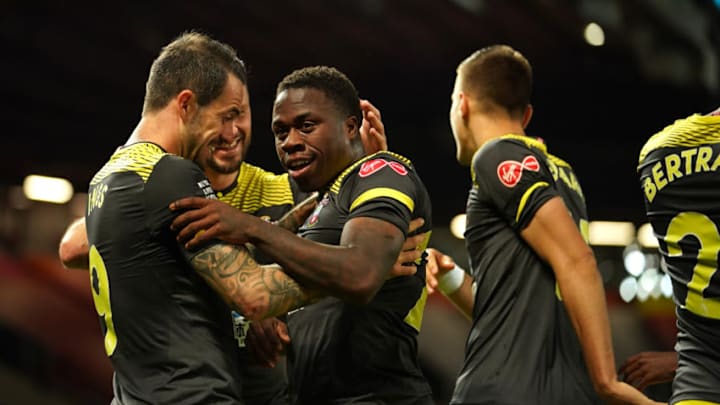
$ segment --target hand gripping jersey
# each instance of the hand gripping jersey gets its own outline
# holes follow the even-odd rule
[[[720,251],[720,147],[720,116],[694,115],[677,121],[649,139],[641,150],[638,169],[648,217],[658,241],[663,267],[672,280],[679,332],[676,347],[678,354],[678,368],[673,382],[671,404],[686,400],[702,400],[720,403],[720,273],[718,269],[718,255]]]
[[[542,205],[555,196],[561,196],[580,230],[587,230],[587,214],[581,187],[571,167],[563,161],[547,153],[545,144],[527,136],[507,135],[486,143],[474,156],[472,163],[472,187],[467,203],[467,223],[465,235],[472,277],[476,286],[472,325],[466,344],[465,361],[458,378],[451,404],[505,404],[512,405],[539,404],[570,405],[599,403],[587,371],[579,342],[556,286],[553,270],[541,260],[520,235]]]
[[[90,183],[86,216],[90,255],[90,274],[92,294],[104,337],[105,348],[115,370],[114,385],[115,396],[114,403],[193,404],[203,403],[224,404],[240,404],[240,378],[237,356],[231,355],[236,349],[229,309],[189,264],[193,254],[184,250],[168,227],[177,214],[169,210],[169,203],[187,196],[214,197],[213,190],[200,169],[191,161],[166,153],[158,145],[142,142],[118,149]]]
[[[425,261],[423,257],[415,275],[395,278],[386,281],[372,301],[365,306],[351,305],[331,296],[287,315],[292,341],[288,355],[290,392],[300,404],[338,404],[342,403],[393,404],[433,404],[429,386],[420,369],[417,358],[417,337],[426,300],[425,277]],[[401,156],[388,152],[380,152],[355,162],[337,178],[316,209],[299,230],[303,237],[322,243],[338,245],[345,222],[357,217],[371,217],[390,222],[406,233],[411,219],[423,217],[426,224],[417,232],[422,233],[431,229],[431,209],[429,195],[410,162]]]

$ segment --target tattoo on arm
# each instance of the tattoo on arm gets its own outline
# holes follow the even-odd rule
[[[222,244],[218,244],[203,250],[193,258],[193,265],[196,270],[221,296],[232,307],[250,319],[259,319],[279,315],[306,304],[312,299],[311,295],[294,280],[281,271],[280,267],[274,265],[266,266],[260,266],[244,247]]]

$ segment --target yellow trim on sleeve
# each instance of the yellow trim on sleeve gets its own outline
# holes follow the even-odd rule
[[[719,403],[701,400],[681,400],[683,401],[676,402],[675,405],[720,405]]]
[[[393,198],[406,206],[412,213],[414,210],[414,201],[407,195],[395,189],[383,187],[379,187],[368,190],[364,192],[354,200],[350,207],[350,212],[362,204],[375,198],[384,197]]]
[[[522,197],[520,201],[516,215],[515,222],[519,221],[519,218],[530,196],[537,188],[550,185],[549,183],[542,181],[544,182],[538,182],[529,187],[525,192]]]

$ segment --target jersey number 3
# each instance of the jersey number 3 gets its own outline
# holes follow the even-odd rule
[[[707,318],[720,319],[720,297],[716,294],[712,294],[710,290],[717,287],[712,285],[711,280],[718,275],[718,252],[720,252],[720,233],[715,223],[705,215],[697,212],[684,212],[675,216],[670,222],[665,239],[667,246],[668,257],[676,257],[684,255],[679,244],[682,239],[689,236],[693,236],[698,239],[699,245],[696,263],[693,269],[691,278],[687,284],[687,294],[685,304],[685,308],[693,313]]]
[[[109,283],[105,264],[100,254],[95,245],[90,248],[89,256],[91,288],[95,307],[103,328],[104,336],[104,345],[107,355],[110,356],[114,353],[117,345],[117,338],[114,327],[110,302],[110,296]]]

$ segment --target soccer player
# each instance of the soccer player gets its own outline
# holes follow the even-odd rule
[[[583,236],[588,224],[584,196],[577,178],[569,164],[548,152],[547,146],[539,139],[526,135],[525,128],[533,114],[530,102],[532,74],[530,64],[520,53],[508,46],[494,45],[475,52],[459,64],[451,98],[450,121],[456,144],[458,162],[471,167],[472,185],[467,205],[467,223],[465,235],[471,269],[469,275],[433,250],[434,269],[442,268],[439,286],[473,322],[466,344],[465,360],[456,383],[451,404],[596,404],[601,402],[642,404],[652,402],[631,386],[617,380],[603,288],[592,251]]]
[[[361,120],[356,89],[346,76],[333,68],[313,67],[294,71],[278,84],[273,113],[272,125],[279,159],[302,190],[321,190],[324,194],[316,210],[299,230],[302,238],[269,225],[219,202],[198,198],[184,199],[173,204],[175,209],[193,209],[177,217],[172,226],[183,228],[178,235],[191,247],[215,237],[238,243],[251,242],[305,285],[333,296],[288,314],[288,326],[293,340],[288,352],[290,398],[302,404],[330,403],[377,404],[433,404],[431,392],[417,362],[417,338],[426,297],[423,260],[416,275],[387,279],[404,239],[410,218],[421,217],[426,221],[420,231],[430,229],[430,198],[412,164],[405,158],[389,151],[366,155],[357,135]]]
[[[671,277],[677,318],[678,336],[675,348],[677,352],[677,368],[673,381],[670,404],[720,404],[720,273],[718,269],[718,254],[720,250],[720,173],[720,108],[707,115],[694,114],[684,119],[680,119],[648,139],[640,153],[638,170],[648,218],[659,241],[659,250],[664,268]]]
[[[243,83],[244,100],[242,108],[245,112],[238,124],[237,138],[229,142],[219,139],[204,145],[199,152],[196,162],[204,171],[219,200],[224,201],[243,211],[275,222],[290,210],[291,206],[303,200],[308,194],[299,190],[286,174],[276,175],[245,162],[251,139],[251,112],[247,87]],[[276,359],[265,360],[263,366],[254,365],[246,348],[245,337],[251,325],[241,315],[233,313],[235,335],[240,347],[240,362],[243,386],[242,393],[244,403],[249,405],[282,404],[287,402],[285,395],[286,379],[282,367],[275,368]],[[60,258],[67,267],[88,268],[88,247],[84,218],[71,224],[65,234],[59,248]],[[380,112],[369,102],[362,100],[361,105],[364,117],[361,135],[366,150],[377,151],[387,148]],[[411,271],[401,265],[416,260],[421,253],[414,247],[423,242],[422,234],[408,239],[392,273],[398,275]],[[275,345],[277,350],[282,349],[278,345],[289,342],[284,325],[276,320],[266,320],[270,330],[280,328],[280,337],[267,334],[250,350]],[[256,323],[252,327],[262,327]]]
[[[249,116],[245,67],[232,48],[199,33],[185,33],[164,48],[151,67],[141,119],[129,139],[94,176],[90,183],[86,221],[92,294],[103,331],[105,349],[114,367],[114,403],[241,403],[241,381],[238,355],[234,355],[237,344],[233,338],[229,307],[253,320],[282,314],[309,301],[313,296],[275,266],[258,266],[245,248],[212,241],[191,252],[178,245],[169,225],[177,214],[167,209],[172,200],[191,195],[216,198],[210,183],[193,160],[198,160],[204,147],[230,149],[242,141]]]

